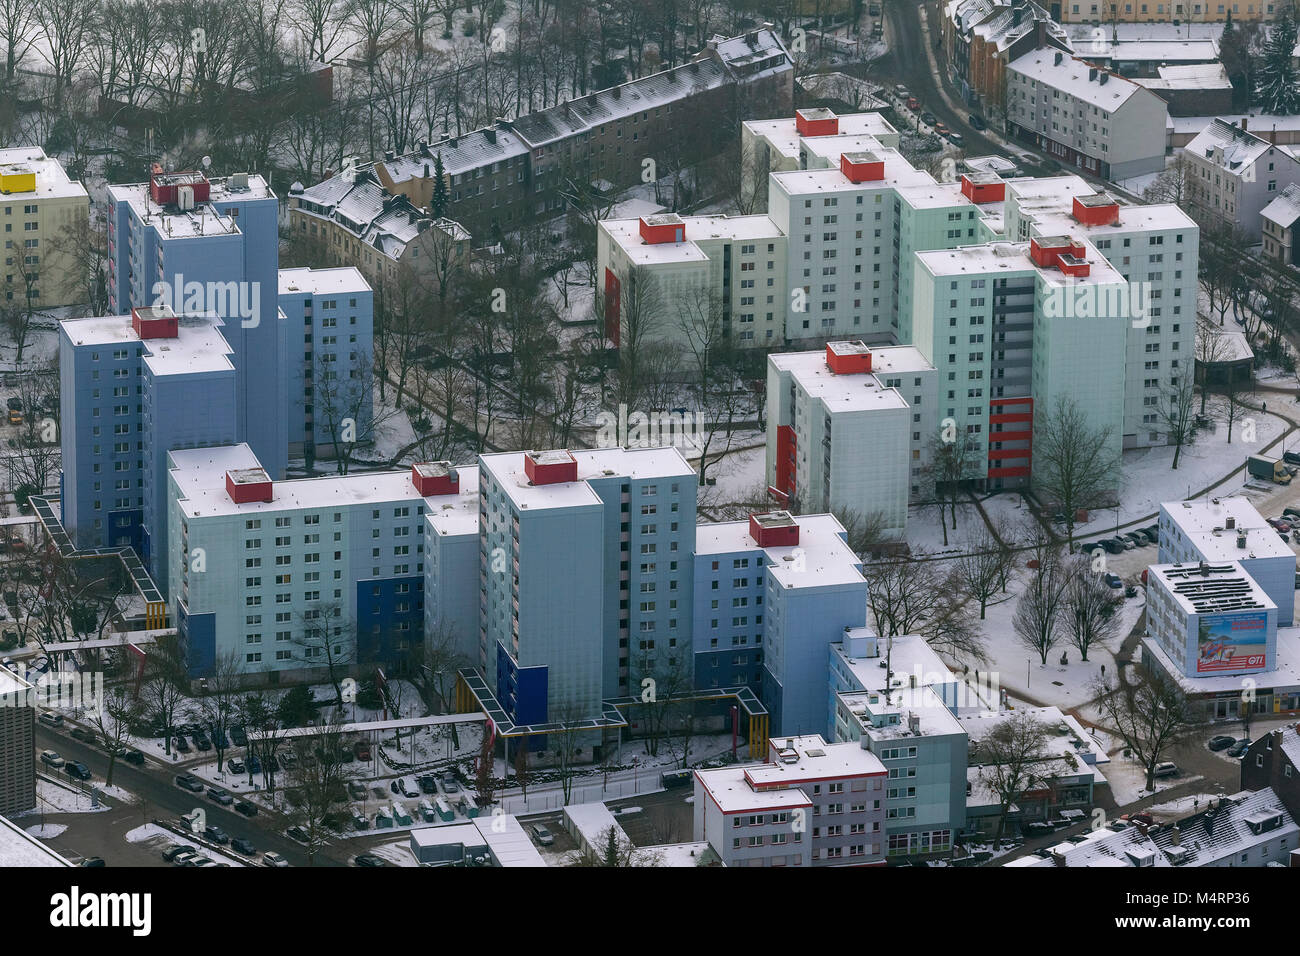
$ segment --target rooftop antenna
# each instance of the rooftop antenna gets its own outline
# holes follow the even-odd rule
[[[892,653],[893,639],[891,634],[887,639],[886,670],[885,703],[886,707],[890,706],[891,702],[892,678]]]

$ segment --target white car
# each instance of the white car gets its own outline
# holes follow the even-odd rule
[[[50,750],[41,751],[40,760],[48,766],[55,769],[62,768],[66,761],[57,752]]]
[[[273,851],[268,851],[263,854],[263,858],[262,865],[269,867],[286,867],[290,866],[289,862],[281,855]]]

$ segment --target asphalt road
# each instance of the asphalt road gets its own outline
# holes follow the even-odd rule
[[[264,812],[257,817],[250,819],[217,804],[205,796],[184,791],[173,783],[177,770],[150,761],[142,768],[119,761],[114,766],[114,784],[134,794],[145,806],[131,808],[138,818],[173,820],[197,807],[203,807],[209,824],[218,825],[234,838],[242,837],[250,840],[259,851],[271,850],[281,853],[293,866],[305,866],[309,863],[306,848],[269,827],[270,819]],[[36,736],[37,750],[52,749],[65,758],[84,762],[94,776],[94,782],[103,783],[109,758],[102,751],[37,723]],[[318,866],[344,866],[352,854],[346,844],[328,846],[317,852],[314,863]],[[111,865],[116,865],[112,846],[101,845],[90,849],[75,848],[80,855],[100,855]],[[128,859],[122,859],[118,864],[139,865]]]
[[[968,155],[1002,154],[1006,151],[1001,145],[973,128],[968,121],[968,113],[952,111],[939,93],[936,79],[932,74],[926,50],[927,34],[921,29],[922,12],[933,8],[935,4],[923,4],[915,0],[885,0],[884,15],[888,24],[887,33],[891,52],[881,60],[880,72],[905,85],[911,94],[921,101],[923,111],[931,112],[951,129],[962,134],[965,142],[964,150]],[[937,20],[930,20],[929,42],[942,44]],[[943,69],[942,50],[937,48],[933,53]]]

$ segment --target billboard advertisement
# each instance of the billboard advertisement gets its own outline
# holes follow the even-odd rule
[[[1266,669],[1267,615],[1264,611],[1248,613],[1209,615],[1200,616],[1198,624],[1198,639],[1197,674]]]

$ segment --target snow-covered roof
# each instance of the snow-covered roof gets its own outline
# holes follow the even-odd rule
[[[1218,57],[1218,43],[1214,38],[1192,39],[1144,38],[1121,39],[1113,43],[1109,37],[1098,37],[1084,45],[1082,52],[1086,58],[1102,58],[1118,62],[1196,63],[1214,64]]]
[[[35,174],[35,190],[25,192],[12,192],[4,196],[5,202],[41,199],[88,197],[88,193],[81,183],[70,179],[57,159],[48,157],[39,146],[21,146],[0,149],[0,175],[25,170]]]
[[[772,150],[789,159],[799,159],[801,145],[834,140],[840,137],[854,137],[869,136],[877,139],[876,147],[897,145],[899,133],[879,112],[861,112],[849,114],[836,114],[838,121],[838,133],[826,136],[804,137],[798,132],[795,119],[791,117],[763,120],[749,120],[743,124],[754,136],[764,139]]]
[[[832,514],[794,516],[800,532],[798,545],[761,547],[751,538],[749,521],[702,523],[696,526],[696,555],[733,554],[751,551],[764,553],[764,563],[778,583],[787,588],[831,586],[864,582],[860,567],[861,561],[849,548],[843,538],[844,528]]]
[[[1213,800],[1208,808],[1184,816],[1174,824],[1150,828],[1140,825],[1131,825],[1117,831],[1107,828],[1091,831],[1082,842],[1058,844],[1050,857],[1026,856],[1011,862],[1010,866],[1061,867],[1126,866],[1212,866],[1265,844],[1278,840],[1293,841],[1300,829],[1271,787],[1253,792],[1243,792]]]
[[[811,398],[820,400],[829,412],[905,409],[909,407],[897,389],[886,387],[879,375],[890,372],[934,371],[933,367],[914,346],[894,346],[887,368],[876,362],[877,352],[886,350],[871,349],[872,372],[837,374],[828,368],[825,350],[771,354],[768,359],[772,368],[790,373],[799,388]]]
[[[786,238],[778,225],[768,215],[733,216],[714,215],[681,217],[684,239],[680,242],[647,243],[642,237],[640,230],[640,219],[610,219],[602,221],[599,226],[620,249],[630,262],[637,265],[670,263],[709,262],[709,255],[701,249],[698,243],[711,240],[738,241],[765,241]]]
[[[1250,558],[1295,557],[1295,553],[1266,522],[1252,502],[1242,496],[1206,500],[1176,501],[1161,503],[1161,513],[1167,515],[1179,534],[1209,563],[1222,563],[1243,560]],[[1247,549],[1237,549],[1237,538],[1240,531],[1247,535]],[[1232,519],[1233,529],[1227,529],[1228,519]],[[1166,543],[1162,530],[1161,540],[1162,550]]]
[[[136,342],[142,342],[142,358],[154,375],[169,375],[234,369],[230,359],[232,351],[221,330],[224,324],[217,315],[204,313],[183,313],[178,316],[178,333],[176,337],[140,339],[134,328],[131,315],[104,316],[65,320],[60,323],[63,332],[74,346],[81,347]]]
[[[1009,74],[1018,74],[1070,95],[1078,100],[1106,111],[1113,111],[1124,105],[1141,87],[1127,78],[1098,69],[1086,62],[1051,48],[1044,48],[1026,54],[1010,63],[1007,68]],[[1061,55],[1061,63],[1055,63],[1056,55]]]
[[[67,867],[72,866],[71,862],[6,818],[0,815],[0,867],[7,869],[38,867]]]
[[[577,480],[535,485],[531,484],[525,471],[525,451],[480,455],[481,467],[491,474],[519,509],[536,510],[599,504],[601,499],[589,485],[588,480],[616,477],[625,477],[638,479],[693,478],[695,472],[676,447],[636,448],[613,447],[601,449],[574,449],[571,453],[577,464]]]
[[[298,193],[298,208],[300,212],[334,222],[389,259],[400,260],[408,245],[428,229],[440,229],[456,239],[466,239],[470,234],[457,223],[448,219],[433,219],[423,210],[413,205],[405,195],[389,193],[377,180],[370,169],[360,169],[351,177],[341,173]]]
[[[278,275],[278,290],[280,295],[300,293],[313,295],[322,294],[340,294],[371,291],[371,287],[359,270],[351,266],[330,268],[319,268],[301,267],[280,269]]]
[[[1041,267],[1029,257],[1029,242],[998,241],[946,250],[919,251],[914,254],[922,265],[935,276],[967,274],[974,276],[989,275],[1004,270],[1009,272],[1036,273],[1041,280],[1051,285],[1066,285],[1111,284],[1125,282],[1123,278],[1087,239],[1081,238],[1083,231],[1071,229],[1070,237],[1083,243],[1086,250],[1084,258],[1091,265],[1088,276],[1068,276],[1053,267]]]
[[[1285,229],[1290,228],[1300,216],[1300,184],[1289,183],[1278,196],[1265,206],[1261,213],[1263,217]]]
[[[861,691],[839,694],[840,699],[859,724],[862,734],[873,742],[890,741],[911,737],[942,736],[966,733],[960,723],[931,686],[910,687],[906,686],[892,691],[887,695],[880,691]]]
[[[410,468],[398,471],[351,474],[273,482],[273,500],[235,503],[226,489],[226,472],[261,467],[249,445],[241,443],[229,446],[174,450],[167,452],[171,460],[169,470],[178,487],[178,501],[183,513],[190,518],[373,505],[386,502],[423,501],[427,512],[439,506],[444,499],[456,499],[454,495],[421,496],[413,485]]]
[[[1240,173],[1273,148],[1269,142],[1240,127],[1216,118],[1188,143],[1185,149],[1187,154],[1214,164],[1234,174]]]
[[[1208,614],[1250,609],[1275,610],[1277,606],[1238,562],[1211,565],[1175,564],[1150,565],[1148,569],[1148,587],[1155,580],[1168,593],[1184,614]]]
[[[1163,66],[1158,68],[1158,78],[1135,78],[1135,82],[1151,90],[1232,90],[1232,84],[1222,64],[1216,63]]]

